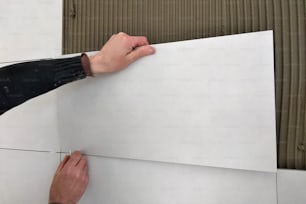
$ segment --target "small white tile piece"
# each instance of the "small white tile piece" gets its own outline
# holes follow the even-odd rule
[[[306,202],[306,171],[292,170],[283,170],[279,169],[277,172],[277,178],[278,200],[278,204],[305,204]]]
[[[6,62],[30,60],[44,58],[51,58],[61,54],[62,38],[62,0],[29,0],[25,1],[17,0],[12,0],[8,1],[4,0],[0,0],[0,22],[1,28],[0,37],[1,41],[0,46],[0,63]]]
[[[154,45],[157,54],[142,59],[120,72],[77,82],[69,85],[59,90],[58,100],[59,118],[59,129],[63,150],[78,149],[90,154],[114,157],[168,162],[259,171],[276,172],[276,144],[273,47],[273,31],[260,32]]]
[[[90,182],[85,194],[81,200],[80,204],[96,203],[119,204],[167,204],[171,203],[180,204],[258,204],[276,204],[276,173],[267,173],[216,168],[182,165],[154,162],[96,157],[88,156]]]
[[[48,203],[49,188],[51,184],[52,179],[59,162],[60,155],[41,152],[18,151],[10,150],[0,150],[0,161],[1,165],[0,172],[0,203],[5,204],[17,204],[26,203],[37,204]]]
[[[53,152],[60,151],[59,136],[58,131],[57,116],[56,95],[56,91],[52,91],[48,93],[35,98],[28,101],[8,111],[0,116],[0,148],[20,149],[33,150],[51,151]]]

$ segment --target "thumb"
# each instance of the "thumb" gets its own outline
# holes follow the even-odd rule
[[[57,173],[62,170],[65,165],[70,158],[70,156],[66,155],[62,162],[60,163],[56,171],[56,173]]]
[[[155,53],[155,49],[151,46],[147,45],[143,46],[138,47],[130,53],[129,52],[128,56],[130,63],[131,63],[145,56],[151,55]]]

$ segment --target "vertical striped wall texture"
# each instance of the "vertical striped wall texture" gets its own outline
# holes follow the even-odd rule
[[[306,64],[305,60],[306,56],[305,50],[306,44],[306,0],[64,0],[64,14],[63,53],[70,53],[94,50],[98,50],[112,34],[123,31],[133,35],[146,35],[151,43],[157,43],[209,37],[273,29],[275,42],[276,109],[278,150],[278,168],[306,169],[306,116],[305,112],[306,100]]]

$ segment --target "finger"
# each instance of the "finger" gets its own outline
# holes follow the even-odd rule
[[[82,157],[78,164],[77,165],[80,169],[84,169],[85,166],[87,166],[87,160],[85,156],[82,156]]]
[[[83,170],[84,175],[88,178],[89,176],[88,169],[88,165],[86,165]]]
[[[67,162],[70,158],[70,156],[68,155],[66,155],[59,165],[56,171],[57,172],[61,171]]]
[[[82,171],[83,173],[88,174],[88,165],[87,164],[83,166]]]
[[[86,168],[83,172],[82,170],[82,175],[81,176],[84,182],[85,187],[88,185],[89,181],[89,176],[87,166]]]
[[[142,36],[129,36],[130,39],[129,39],[131,43],[131,47],[134,48],[141,46],[148,45],[149,43],[146,37]]]
[[[81,159],[82,157],[81,153],[78,151],[76,151],[72,153],[68,162],[67,161],[67,166],[76,166]]]
[[[152,47],[148,45],[144,46],[139,47],[133,51],[128,55],[128,57],[130,61],[130,63],[131,63],[145,56],[151,55],[155,53],[155,49]]]

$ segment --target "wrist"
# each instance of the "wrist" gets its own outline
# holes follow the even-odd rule
[[[105,63],[107,61],[104,56],[100,55],[96,54],[98,55],[89,56],[90,65],[93,76],[100,74],[109,73],[110,71],[108,69],[109,66]]]
[[[91,61],[90,57],[88,57],[86,53],[83,53],[81,56],[81,63],[85,73],[86,73],[87,76],[93,76],[92,66],[91,65]]]

